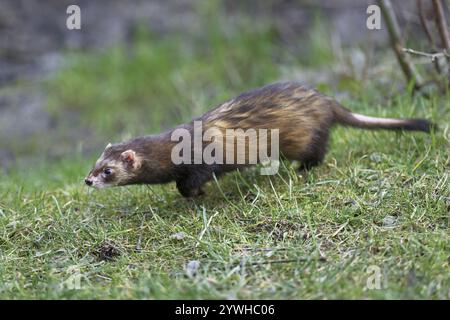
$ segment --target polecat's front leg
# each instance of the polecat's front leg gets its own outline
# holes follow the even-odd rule
[[[190,198],[200,196],[206,193],[202,189],[203,184],[211,179],[211,173],[207,171],[199,170],[194,170],[188,174],[181,177],[176,180],[176,185],[179,192],[185,197]]]
[[[183,197],[190,198],[196,197],[204,194],[204,191],[199,187],[194,187],[190,185],[190,183],[185,180],[180,180],[182,181],[177,181],[176,185],[178,190]]]

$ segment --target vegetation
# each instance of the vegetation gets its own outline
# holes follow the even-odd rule
[[[82,147],[58,160],[17,166],[0,174],[0,298],[272,298],[276,299],[341,298],[449,298],[449,214],[450,210],[448,132],[450,113],[448,96],[414,97],[392,85],[396,78],[393,72],[386,72],[371,82],[363,81],[352,73],[342,74],[331,82],[317,83],[323,92],[336,96],[344,91],[349,94],[339,99],[352,110],[371,115],[431,118],[441,126],[433,135],[414,133],[372,132],[340,127],[334,130],[329,153],[322,166],[300,176],[289,163],[284,163],[277,176],[259,176],[258,170],[233,173],[206,186],[207,195],[193,201],[183,199],[172,184],[161,186],[139,186],[101,190],[89,190],[81,182],[101,150],[112,138],[119,140],[128,135],[157,132],[198,115],[212,106],[247,89],[282,79],[293,79],[313,65],[316,70],[330,69],[337,64],[346,65],[349,49],[343,58],[318,52],[329,50],[316,41],[302,59],[295,56],[296,48],[287,49],[277,43],[276,30],[270,26],[223,30],[211,19],[206,37],[186,40],[171,36],[162,39],[138,30],[132,46],[118,46],[104,52],[69,54],[70,65],[47,83],[50,101],[49,109],[59,124],[67,120],[67,114],[78,114],[77,125],[88,128],[92,135],[83,141],[84,145],[92,144],[89,153]],[[371,265],[382,272],[379,290],[370,288]]]

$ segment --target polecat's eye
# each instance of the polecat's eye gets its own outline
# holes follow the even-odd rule
[[[106,168],[107,169],[104,169],[103,173],[106,175],[112,174],[110,173],[112,172],[110,168]]]

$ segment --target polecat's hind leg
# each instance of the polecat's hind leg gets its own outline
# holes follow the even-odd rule
[[[298,170],[300,173],[302,172],[311,170],[314,167],[320,165],[323,159],[317,159],[310,158],[302,160],[301,161],[299,168],[298,166]]]
[[[328,138],[328,132],[321,131],[316,133],[310,144],[306,150],[300,154],[299,159],[298,159],[301,163],[298,169],[299,172],[309,171],[312,168],[321,164],[325,156],[327,150]]]

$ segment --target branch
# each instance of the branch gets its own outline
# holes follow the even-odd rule
[[[423,0],[417,0],[417,4],[420,20],[421,25],[427,37],[429,43],[433,52],[437,52],[434,38],[433,34],[430,29],[430,28],[423,3]],[[438,60],[432,58],[433,63],[437,73],[442,75],[442,70],[441,68]]]
[[[445,49],[443,52],[433,53],[428,53],[412,49],[408,48],[403,48],[403,50],[404,52],[412,54],[426,57],[430,58],[433,63],[437,58],[446,57],[450,57],[450,55]]]
[[[423,0],[417,0],[417,5],[419,14],[420,22],[424,30],[429,42],[433,49],[433,51],[436,47],[433,34],[432,33],[429,26],[428,21],[423,3]]]
[[[388,31],[392,47],[396,55],[397,59],[406,78],[406,80],[409,82],[413,81],[415,89],[419,89],[423,86],[423,82],[415,67],[411,62],[406,54],[403,50],[403,46],[401,41],[400,30],[396,17],[391,4],[390,0],[378,0],[382,13],[386,21]]]
[[[447,52],[450,53],[450,36],[447,28],[447,24],[442,5],[442,2],[439,0],[433,0],[433,7],[434,5],[436,23],[438,27],[439,33],[441,37],[442,44]],[[449,71],[450,73],[450,56],[447,56],[448,65]]]

